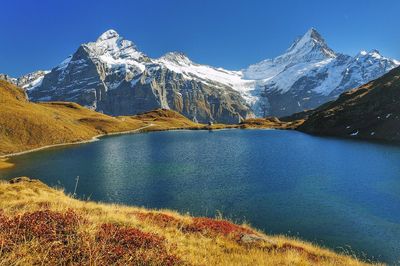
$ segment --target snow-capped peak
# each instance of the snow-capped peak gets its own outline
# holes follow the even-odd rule
[[[290,68],[294,71],[289,77],[296,77],[306,72],[316,64],[327,64],[333,59],[337,57],[336,53],[331,49],[328,46],[320,34],[313,28],[311,28],[302,36],[296,39],[292,45],[287,49],[285,53],[273,59],[267,59],[248,67],[247,69],[243,70],[244,78],[248,79],[265,80],[269,80],[280,73]],[[290,88],[291,83],[297,79],[286,80],[284,88]]]
[[[137,60],[146,56],[139,51],[134,43],[130,41],[125,39],[121,36],[114,30],[110,29],[99,36],[96,42],[91,42],[83,45],[88,48],[92,56],[97,57],[103,56],[108,57],[115,59],[132,59]],[[107,59],[106,57],[102,59]]]
[[[383,58],[379,51],[375,49],[374,49],[369,52],[370,56],[371,56],[377,59],[381,59]]]
[[[193,62],[183,53],[181,52],[169,52],[167,53],[161,57],[160,56],[160,60],[165,60],[179,64],[186,63],[184,64],[189,64]]]
[[[364,50],[361,50],[358,55],[359,56],[364,56],[368,54],[368,52]]]
[[[105,41],[106,40],[111,39],[118,38],[120,37],[118,33],[115,30],[111,29],[109,30],[108,30],[102,34],[101,34],[97,40],[97,42]]]
[[[132,73],[127,76],[133,76],[137,74],[142,72],[146,68],[144,63],[147,59],[146,55],[139,51],[134,43],[130,41],[125,39],[121,36],[114,30],[110,29],[102,34],[97,40],[96,42],[91,42],[83,45],[89,53],[91,58],[106,64],[111,71],[115,71],[113,69],[120,72],[123,68],[123,73]]]
[[[364,50],[361,51],[355,56],[355,60],[372,60],[374,61],[379,60],[388,61],[392,60],[381,55],[379,51],[375,49],[372,50],[368,52]]]
[[[336,56],[335,52],[329,48],[322,36],[318,33],[316,29],[311,28],[301,37],[296,39],[286,52],[282,57],[291,57],[295,56],[295,57],[308,60],[317,59],[331,58],[335,58]]]

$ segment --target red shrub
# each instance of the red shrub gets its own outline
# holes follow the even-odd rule
[[[176,226],[180,225],[181,221],[173,216],[161,213],[151,213],[137,212],[133,214],[139,219],[143,221],[149,221],[161,227]]]
[[[34,237],[47,241],[66,240],[66,238],[76,234],[79,223],[82,219],[73,211],[69,210],[64,213],[55,212],[48,210],[38,211],[30,213],[26,213],[19,217],[14,218],[14,222],[18,223],[17,228],[18,233],[24,235],[25,239],[30,239]]]
[[[70,210],[64,213],[55,212],[48,210],[32,212],[12,217],[6,217],[2,212],[0,215],[0,247],[3,252],[9,252],[18,247],[18,245],[36,239],[40,244],[39,249],[34,252],[40,252],[47,253],[46,260],[47,263],[57,262],[70,263],[76,261],[82,260],[82,253],[75,251],[80,245],[80,240],[81,236],[78,235],[78,228],[79,224],[82,219],[74,212]]]
[[[165,240],[161,237],[155,234],[147,233],[135,228],[127,228],[119,227],[113,224],[103,224],[98,232],[97,237],[98,239],[103,241],[107,244],[115,244],[122,247],[129,249],[138,249],[142,248],[147,249],[158,248],[162,246]]]
[[[144,232],[135,228],[127,228],[121,227],[111,224],[103,224],[99,230],[96,237],[96,241],[100,244],[101,248],[99,252],[102,257],[104,262],[108,264],[125,264],[127,259],[129,259],[130,263],[137,265],[175,265],[181,263],[179,258],[173,255],[168,254],[166,248],[164,238],[155,234]]]
[[[1,254],[18,250],[19,245],[33,241],[39,241],[39,245],[32,246],[31,252],[36,253],[40,263],[48,265],[87,265],[91,264],[108,265],[161,265],[165,266],[182,264],[182,262],[177,256],[169,254],[166,247],[164,238],[155,234],[147,233],[135,228],[120,227],[112,224],[103,224],[99,229],[94,238],[86,232],[79,232],[79,228],[82,218],[74,212],[70,210],[64,213],[55,212],[48,210],[32,212],[12,217],[7,217],[0,209],[0,261],[1,259]]]
[[[219,235],[226,236],[232,236],[236,238],[245,233],[250,234],[255,234],[252,230],[234,224],[224,220],[218,220],[207,218],[201,217],[199,218],[194,218],[192,223],[183,227],[182,230],[185,232],[196,233],[196,232],[205,234],[211,236],[215,236]]]

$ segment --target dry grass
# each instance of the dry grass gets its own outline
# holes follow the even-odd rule
[[[7,161],[9,159],[0,159],[0,169],[4,169],[14,167],[14,164]]]
[[[365,265],[365,263],[301,241],[280,236],[267,236],[245,225],[237,225],[221,219],[195,218],[170,211],[153,211],[140,208],[80,201],[67,196],[61,191],[49,188],[41,182],[23,179],[15,184],[0,182],[0,265],[27,265],[37,264],[52,265],[59,264],[82,265],[250,265]]]
[[[294,129],[296,128],[304,122],[303,120],[298,120],[287,122],[282,121],[275,117],[268,117],[266,118],[254,118],[248,119],[242,122],[240,127],[244,129],[270,129],[268,128],[277,129]]]

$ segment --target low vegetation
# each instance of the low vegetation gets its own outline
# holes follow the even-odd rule
[[[240,128],[247,129],[249,128],[254,129],[271,129],[269,128],[276,129],[294,129],[304,122],[303,120],[292,120],[287,122],[281,120],[276,117],[269,117],[265,118],[254,118],[248,119],[240,123]]]
[[[17,178],[8,183],[0,181],[0,265],[164,265],[365,265],[367,264],[351,257],[340,255],[325,249],[297,240],[281,236],[268,236],[246,225],[237,225],[225,220],[200,217],[193,217],[166,210],[158,211],[126,206],[102,204],[74,199],[66,195],[60,190],[52,189],[39,181],[26,178]]]

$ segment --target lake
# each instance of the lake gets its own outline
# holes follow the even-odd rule
[[[310,136],[296,131],[264,130],[222,130],[218,131],[179,131],[157,132],[106,137],[100,141],[61,148],[54,148],[14,157],[11,161],[17,164],[16,168],[0,171],[0,177],[5,179],[23,175],[38,178],[49,185],[63,187],[68,192],[73,192],[77,175],[79,178],[77,195],[82,198],[98,201],[144,206],[150,208],[167,208],[198,215],[215,217],[218,213],[237,222],[245,221],[269,234],[282,234],[298,237],[336,250],[351,249],[353,253],[393,264],[400,260],[400,147],[375,143]]]

